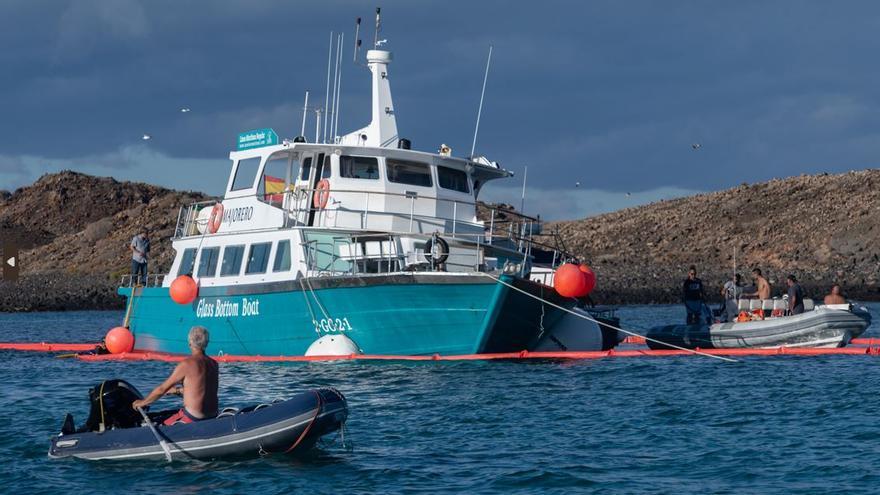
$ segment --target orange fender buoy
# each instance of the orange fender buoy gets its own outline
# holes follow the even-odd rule
[[[321,179],[318,183],[313,195],[313,206],[318,209],[322,209],[325,208],[329,200],[330,192],[330,182],[326,179]]]
[[[586,279],[578,266],[570,263],[564,263],[556,269],[554,276],[554,288],[562,297],[580,297],[585,294],[586,284]]]
[[[208,222],[208,231],[213,234],[217,232],[221,226],[224,210],[222,203],[216,203],[213,207]]]
[[[115,327],[108,332],[105,337],[105,345],[110,353],[115,354],[131,352],[134,347],[134,336],[127,328],[119,326],[121,327]]]
[[[190,275],[180,275],[172,283],[169,290],[170,297],[175,302],[182,305],[189,304],[198,296],[198,285]]]

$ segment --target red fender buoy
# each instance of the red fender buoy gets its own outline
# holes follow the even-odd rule
[[[586,281],[584,276],[576,264],[564,263],[557,268],[554,275],[554,288],[562,297],[579,297],[585,293],[586,285]]]
[[[113,354],[117,354],[131,352],[134,347],[134,336],[127,328],[119,326],[121,327],[115,327],[108,332],[105,337],[105,345],[109,352]]]
[[[181,305],[189,304],[198,296],[198,285],[190,275],[180,275],[172,283],[169,290],[169,294],[173,301]]]

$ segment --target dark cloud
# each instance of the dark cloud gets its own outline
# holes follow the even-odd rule
[[[877,53],[880,6],[872,2],[548,2],[516,8],[509,2],[385,2],[383,34],[395,56],[391,74],[400,131],[419,148],[433,150],[442,142],[453,145],[456,155],[469,153],[488,44],[495,46],[477,150],[517,170],[527,163],[534,172],[529,186],[551,190],[579,181],[607,191],[645,191],[664,187],[702,191],[778,176],[876,166],[880,136]],[[0,7],[0,43],[9,48],[0,53],[0,109],[0,144],[7,169],[17,155],[66,161],[91,156],[108,159],[137,144],[143,132],[153,136],[149,146],[166,158],[223,159],[239,130],[270,125],[286,136],[298,134],[303,91],[323,100],[329,30],[345,31],[349,59],[354,16],[363,16],[365,46],[371,42],[371,9],[349,2],[159,2],[80,0],[76,2],[11,2]],[[349,63],[344,66],[342,130],[355,129],[369,119],[369,83],[364,70]]]

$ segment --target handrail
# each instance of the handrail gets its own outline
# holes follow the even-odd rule
[[[266,194],[257,194],[249,196],[274,206],[278,203],[281,194],[280,208],[285,214],[283,223],[275,227],[263,226],[253,231],[263,231],[270,228],[286,228],[310,225],[330,230],[351,228],[382,232],[394,236],[429,237],[437,233],[480,246],[487,245],[531,255],[533,248],[553,252],[553,263],[574,257],[560,249],[558,236],[542,233],[541,220],[504,208],[483,204],[489,213],[489,221],[477,219],[479,203],[469,201],[406,193],[344,189],[333,189],[330,194],[351,195],[363,195],[363,201],[353,200],[349,197],[334,198],[334,203],[325,208],[314,207],[313,200],[316,189],[295,187],[282,193]],[[196,201],[181,208],[174,238],[189,237],[199,235],[199,213],[204,208],[214,204],[219,200]],[[396,209],[375,210],[370,208],[372,196],[399,198],[409,201],[408,213],[401,208],[405,203],[401,202]],[[452,202],[452,207],[439,212],[434,207],[431,214],[416,213],[416,200],[425,200],[448,204]],[[457,218],[461,212],[459,205],[473,208],[473,221]],[[390,219],[387,224],[377,224],[376,217]],[[555,241],[555,246],[539,240],[535,236]],[[395,220],[409,223],[394,225]],[[447,216],[450,208],[452,212],[452,219]],[[341,213],[343,225],[338,225]],[[273,201],[265,201],[270,195]],[[347,225],[353,220],[356,225]]]

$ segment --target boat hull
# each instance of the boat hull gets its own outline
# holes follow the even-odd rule
[[[296,454],[309,450],[322,436],[340,429],[347,418],[347,403],[343,396],[333,389],[317,389],[299,395],[287,400],[256,409],[250,408],[213,419],[186,424],[160,425],[156,427],[158,434],[165,439],[173,460],[201,459],[206,460],[227,457],[254,457],[274,453]],[[134,428],[114,429],[98,432],[60,434],[52,439],[49,454],[50,458],[74,457],[91,460],[165,460],[165,453],[150,428],[143,426]]]
[[[820,306],[813,310],[798,315],[774,318],[757,321],[720,323],[711,325],[671,325],[655,327],[648,332],[647,337],[665,343],[680,347],[709,349],[714,348],[766,348],[789,347],[843,347],[866,330],[872,320],[870,314],[865,308],[841,309],[833,309]],[[653,349],[669,349],[667,345],[649,340],[647,345]]]
[[[187,332],[192,325],[204,325],[210,332],[209,354],[304,356],[311,344],[324,335],[345,334],[363,353],[394,355],[447,354],[469,354],[483,352],[507,352],[528,349],[538,340],[542,317],[545,328],[552,327],[563,313],[550,306],[538,301],[480,274],[413,273],[349,277],[323,277],[297,282],[202,288],[197,299],[186,306],[171,301],[166,288],[119,288],[119,294],[132,298],[129,325],[135,336],[135,350],[188,353]],[[545,292],[544,296],[555,303],[570,306],[575,302],[561,299],[550,289],[528,280],[505,277],[507,282],[530,293]]]

